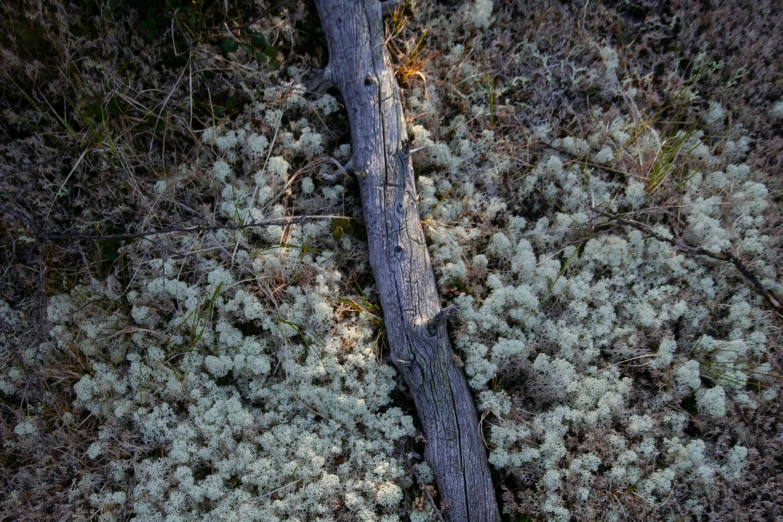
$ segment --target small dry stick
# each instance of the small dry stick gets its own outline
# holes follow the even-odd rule
[[[142,238],[177,233],[196,233],[223,230],[238,230],[256,227],[262,227],[279,225],[281,226],[304,223],[320,220],[345,219],[354,219],[348,216],[328,215],[311,215],[309,216],[294,216],[282,218],[277,218],[256,222],[249,222],[241,224],[217,225],[213,226],[205,225],[198,225],[186,227],[176,227],[166,228],[145,232],[119,234],[73,235],[49,234],[47,233],[37,234],[38,240],[66,240],[70,241],[87,240],[102,240],[125,239]]]
[[[721,261],[731,262],[738,270],[751,284],[759,294],[763,296],[772,307],[779,317],[783,318],[783,306],[780,299],[770,290],[762,285],[753,272],[749,269],[733,254],[727,250],[723,250],[717,254],[703,248],[690,246],[681,239],[667,238],[655,232],[647,226],[636,221],[613,215],[592,206],[591,210],[620,224],[632,227],[649,236],[672,245],[677,251],[691,255],[700,255]]]
[[[419,475],[415,470],[416,469],[411,468],[412,473],[416,478],[419,483],[423,485],[422,488],[427,496],[434,509],[435,513],[440,521],[441,522],[445,522],[445,521],[441,514],[433,497],[430,492],[429,488],[427,486],[421,479]]]
[[[331,185],[344,184],[350,180],[349,171],[353,171],[353,157],[344,165],[343,165],[335,159],[328,156],[324,158],[324,162],[330,162],[337,166],[337,171],[335,172],[324,174],[322,177],[324,181]]]

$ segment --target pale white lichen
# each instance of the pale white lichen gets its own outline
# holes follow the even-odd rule
[[[401,488],[395,484],[390,482],[383,482],[378,487],[376,498],[377,502],[383,506],[388,507],[392,507],[396,505],[401,501],[403,496]]]
[[[305,194],[311,194],[314,190],[314,184],[312,178],[308,177],[304,177],[302,180],[301,184],[302,188],[302,192]]]
[[[492,21],[493,0],[476,0],[470,14],[470,23],[476,28],[482,30],[486,30],[490,25]]]
[[[14,428],[14,433],[18,436],[22,438],[34,436],[38,434],[38,429],[33,421],[28,420],[17,424]]]
[[[697,402],[700,412],[709,417],[716,418],[720,418],[726,416],[726,394],[724,388],[718,385],[704,391],[704,392],[697,397]]]
[[[773,104],[772,109],[771,107],[770,113],[774,119],[783,119],[783,100],[779,100]]]

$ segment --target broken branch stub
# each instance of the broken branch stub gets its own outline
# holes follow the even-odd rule
[[[376,0],[315,0],[328,45],[330,60],[328,68],[332,80],[342,94],[348,115],[352,140],[353,164],[359,184],[368,237],[370,259],[383,312],[392,360],[409,388],[427,439],[425,459],[433,470],[447,515],[452,522],[498,522],[500,518],[475,407],[463,371],[456,365],[444,320],[451,310],[441,310],[434,277],[421,224],[399,90],[385,49],[381,4]]]

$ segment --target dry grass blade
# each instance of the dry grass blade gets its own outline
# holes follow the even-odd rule
[[[686,143],[692,138],[696,131],[692,129],[688,131],[682,131],[669,138],[664,139],[653,160],[649,171],[645,180],[645,189],[648,194],[653,194],[671,175],[686,159],[690,151],[684,151],[682,150]]]

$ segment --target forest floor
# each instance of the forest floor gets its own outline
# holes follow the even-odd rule
[[[51,298],[118,280],[118,306],[131,316],[125,295],[149,258],[203,255],[214,263],[274,242],[301,261],[319,249],[349,253],[334,256],[347,297],[335,305],[336,314],[381,315],[361,290],[373,285],[367,269],[357,260],[363,253],[360,201],[355,185],[337,189],[321,181],[350,139],[346,116],[305,90],[329,56],[312,4],[240,0],[14,0],[0,5],[0,521],[156,518],[135,508],[139,463],[166,459],[171,451],[142,439],[129,416],[124,430],[108,432],[97,409],[77,395],[84,376],[102,372],[93,354],[76,346],[80,334],[57,346]],[[721,498],[711,509],[689,502],[691,485],[676,479],[669,499],[649,503],[632,485],[621,489],[596,479],[590,494],[593,511],[579,513],[578,499],[544,490],[544,466],[528,473],[499,465],[494,469],[499,498],[507,520],[783,520],[783,411],[775,392],[781,374],[782,308],[756,291],[783,279],[783,12],[774,1],[735,2],[730,0],[409,2],[388,21],[389,47],[411,127],[421,126],[432,134],[432,150],[458,135],[474,145],[477,166],[490,152],[504,165],[490,189],[475,182],[493,203],[470,205],[471,193],[461,187],[443,189],[451,158],[427,157],[416,172],[434,186],[422,211],[426,233],[438,234],[428,224],[440,215],[447,222],[452,198],[463,198],[479,234],[471,240],[474,254],[492,250],[487,246],[491,235],[511,228],[510,215],[524,216],[530,224],[546,216],[554,220],[559,204],[525,209],[524,180],[555,153],[571,164],[601,172],[609,184],[643,183],[648,210],[625,215],[651,227],[687,221],[676,213],[683,188],[698,167],[685,143],[695,136],[719,164],[715,170],[740,161],[765,188],[765,207],[755,228],[765,238],[756,260],[732,242],[729,249],[758,278],[760,287],[728,266],[730,286],[745,288],[755,329],[764,330],[766,351],[759,355],[760,375],[743,381],[742,397],[751,397],[756,407],[731,406],[719,422],[696,420],[695,399],[685,399],[676,406],[693,417],[685,434],[724,449],[739,443],[749,448],[745,473],[733,482],[717,473]],[[256,191],[270,190],[264,219],[328,215],[324,239],[293,246],[292,231],[279,226],[277,241],[255,231],[240,242],[230,235],[248,222],[229,218],[216,160],[238,161],[237,177],[268,167],[267,145],[296,174]],[[430,249],[444,303],[468,293],[478,301],[488,298],[493,284],[480,282],[478,262],[458,276],[439,265],[443,251]],[[528,410],[542,414],[557,401],[557,392],[534,402],[501,371],[488,382],[472,383],[477,395],[482,388],[502,389],[513,403],[509,422],[529,422]],[[609,133],[620,130],[628,139],[602,159],[568,137],[593,138],[597,118]],[[403,521],[427,502],[421,480],[397,481],[403,489],[405,508],[373,507]],[[285,308],[282,286],[316,285],[318,269],[259,285],[261,298]],[[729,289],[713,297],[714,312],[698,330],[729,339]],[[117,501],[95,500],[116,476],[116,461],[136,470]],[[332,517],[343,521],[377,516],[332,497]],[[624,369],[621,377],[652,385],[665,380],[664,372]],[[621,153],[644,135],[657,137],[657,150],[646,156]],[[182,244],[170,240],[211,235],[215,254],[204,245],[182,255]],[[577,431],[566,437],[569,450],[600,453]],[[242,152],[226,139],[242,140],[253,128],[263,135],[257,151],[250,144]],[[392,403],[412,413],[401,390],[387,391]],[[647,330],[638,345],[657,343],[667,335]],[[482,419],[500,424],[499,409],[487,408]],[[94,451],[96,441],[115,441],[117,450]],[[536,189],[541,202],[554,194],[545,186]],[[722,380],[701,372],[705,388]],[[671,325],[671,334],[687,337],[685,326]],[[591,225],[591,238],[611,225]],[[587,239],[569,239],[581,252]],[[604,352],[606,368],[619,363]],[[460,319],[458,334],[465,334],[467,319]],[[650,463],[650,478],[664,461]],[[648,357],[644,345],[632,357]],[[626,117],[624,129],[609,128]]]

